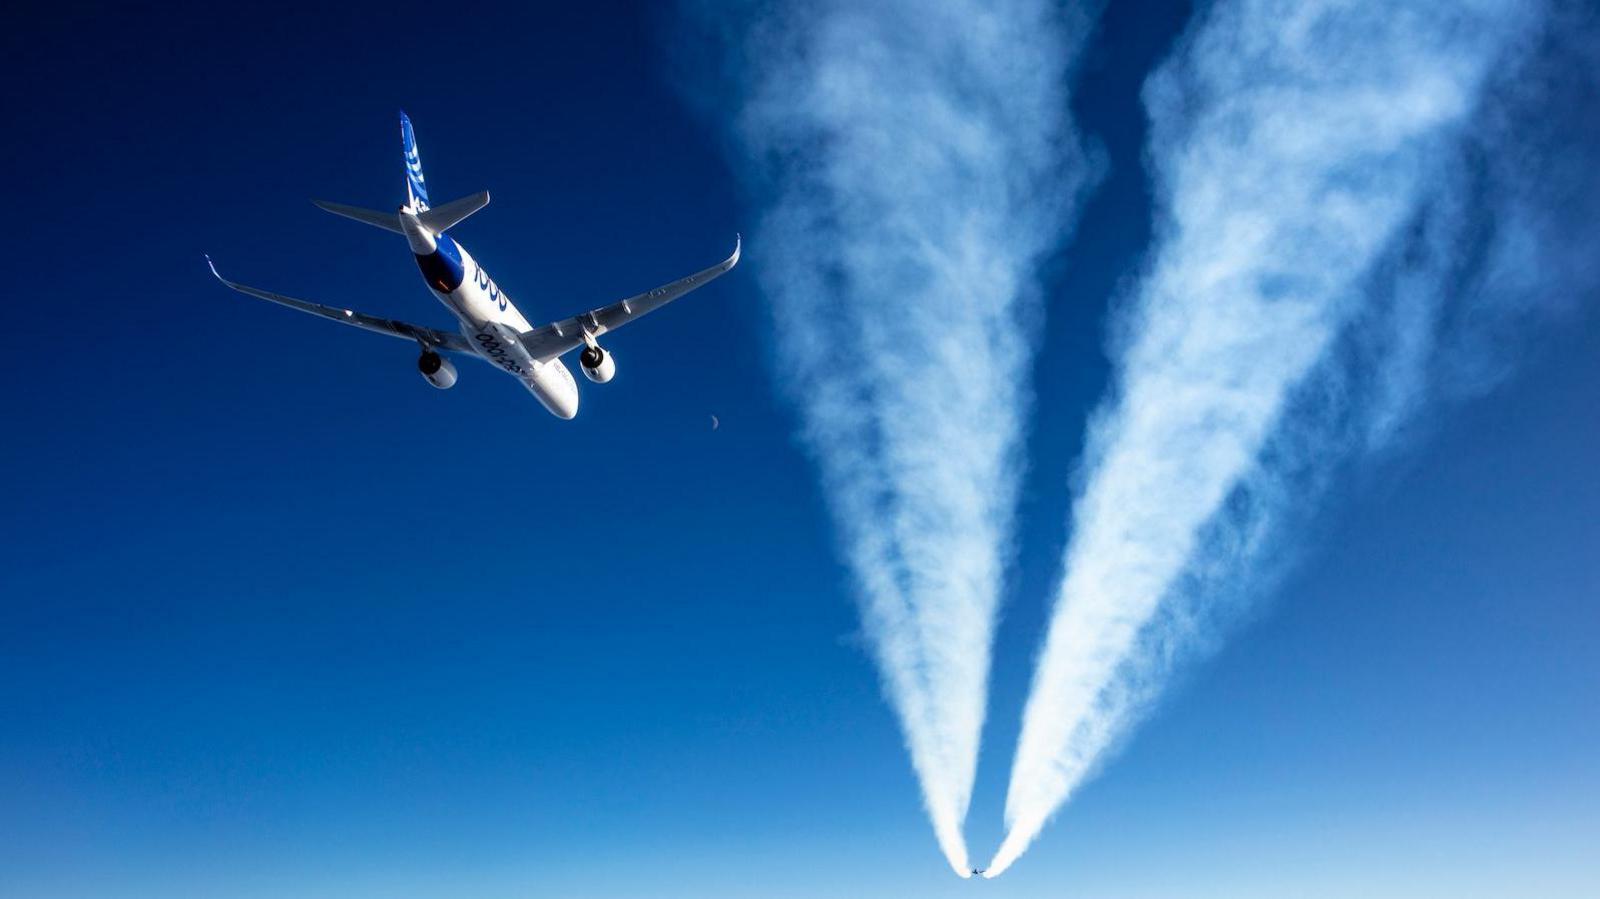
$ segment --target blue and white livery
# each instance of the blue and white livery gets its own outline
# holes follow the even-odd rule
[[[405,236],[428,288],[458,320],[458,332],[447,332],[284,296],[226,280],[211,263],[211,271],[227,288],[371,331],[416,341],[421,350],[417,369],[431,385],[444,390],[456,384],[457,371],[445,354],[454,353],[480,357],[519,380],[554,416],[569,420],[577,414],[579,398],[575,380],[560,357],[580,347],[579,364],[587,379],[603,384],[615,377],[615,358],[597,342],[599,337],[664,305],[734,268],[740,257],[739,241],[728,259],[692,275],[568,319],[533,327],[474,257],[444,232],[489,203],[489,193],[483,192],[431,208],[411,121],[402,111],[401,124],[408,202],[392,213],[321,201],[313,202],[327,211]]]

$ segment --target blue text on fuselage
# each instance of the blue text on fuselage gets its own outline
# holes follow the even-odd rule
[[[476,267],[476,279],[479,287],[485,291],[491,301],[495,303],[502,312],[508,308],[508,300],[495,283],[481,266]]]
[[[519,377],[524,377],[527,373],[516,361],[513,355],[493,332],[482,331],[472,335],[481,348],[481,354],[490,361],[501,366],[508,372]]]

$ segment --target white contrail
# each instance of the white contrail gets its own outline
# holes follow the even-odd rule
[[[1149,268],[1119,322],[1115,390],[1092,424],[1059,591],[1026,708],[1006,804],[1008,832],[987,876],[1003,872],[1154,698],[1173,663],[1207,645],[1224,611],[1261,588],[1279,551],[1284,516],[1302,510],[1341,458],[1385,445],[1455,368],[1474,328],[1542,301],[1549,253],[1527,172],[1529,147],[1506,117],[1549,98],[1518,96],[1516,74],[1549,48],[1542,4],[1523,0],[1223,0],[1208,9],[1145,90],[1158,220]]]
[[[753,262],[775,316],[779,379],[798,406],[861,600],[865,629],[903,731],[939,845],[957,874],[968,875],[961,827],[970,798],[984,717],[992,630],[1020,475],[1018,452],[1039,311],[1033,272],[1037,256],[1062,242],[1094,168],[1071,128],[1066,80],[1087,29],[1087,16],[1042,0],[877,0],[868,4],[836,0],[781,8],[739,35],[737,51],[750,73],[738,125],[741,148],[767,212],[752,246],[766,247]]]

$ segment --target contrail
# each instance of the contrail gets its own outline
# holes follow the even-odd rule
[[[1019,445],[1040,304],[1032,272],[1039,255],[1063,242],[1095,168],[1069,121],[1067,77],[1089,28],[1089,15],[1040,0],[962,0],[933,4],[912,0],[828,1],[767,9],[732,39],[747,90],[740,107],[737,153],[766,212],[753,245],[767,248],[752,259],[775,318],[778,379],[801,411],[804,441],[814,455],[860,599],[865,630],[902,729],[939,845],[957,874],[969,873],[961,826],[969,804],[984,717],[992,630],[1020,475]],[[721,8],[703,14],[719,24],[729,13]]]
[[[1504,366],[1492,346],[1531,314],[1572,299],[1572,287],[1593,291],[1593,242],[1576,240],[1573,224],[1593,238],[1595,138],[1575,137],[1595,113],[1592,43],[1567,47],[1547,5],[1523,0],[1224,0],[1209,6],[1145,89],[1158,220],[1148,267],[1116,325],[1115,386],[1091,426],[1056,603],[1025,710],[1006,805],[1008,832],[987,876],[1001,874],[1153,701],[1175,664],[1207,648],[1230,613],[1268,586],[1289,546],[1285,521],[1304,512],[1340,463],[1389,445],[1433,398],[1485,386]]]

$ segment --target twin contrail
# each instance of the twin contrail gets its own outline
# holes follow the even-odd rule
[[[1143,276],[1115,311],[1112,392],[1091,421],[1058,592],[1023,719],[1006,805],[1007,835],[987,874],[1004,872],[1156,698],[1173,666],[1210,646],[1232,613],[1265,589],[1293,550],[1289,520],[1306,512],[1339,463],[1393,443],[1438,396],[1483,386],[1503,368],[1494,335],[1573,285],[1593,289],[1595,193],[1595,140],[1582,135],[1598,104],[1587,74],[1596,59],[1593,23],[1550,0],[1220,0],[1202,4],[1190,29],[1144,89],[1156,222]],[[962,829],[975,776],[998,594],[1012,536],[1038,309],[1036,259],[1065,241],[1096,169],[1070,119],[1067,83],[1099,5],[1020,0],[826,2],[739,10],[727,48],[741,87],[735,152],[764,210],[756,268],[775,317],[779,381],[797,404],[861,601],[865,629],[903,731],[939,845],[957,874],[969,871]],[[1551,114],[1557,93],[1577,124],[1565,130]],[[726,6],[701,17],[728,28]]]
[[[1512,121],[1528,98],[1515,96],[1548,39],[1540,3],[1510,0],[1223,0],[1211,7],[1145,89],[1158,220],[1148,271],[1121,315],[1115,388],[1092,425],[1056,604],[1025,711],[1006,804],[1007,835],[988,872],[994,877],[1015,862],[1052,815],[1155,698],[1173,664],[1208,644],[1226,610],[1262,588],[1272,555],[1285,549],[1281,519],[1304,508],[1341,460],[1388,443],[1433,393],[1465,371],[1492,372],[1471,332],[1532,308],[1566,285],[1550,280],[1558,254],[1527,173],[1531,143]]]
[[[766,211],[756,239],[771,249],[755,266],[776,319],[779,380],[798,406],[860,598],[865,629],[903,731],[939,845],[957,874],[969,872],[961,827],[971,793],[985,708],[992,631],[1020,475],[1019,445],[1040,308],[1033,276],[1038,255],[1061,242],[1093,169],[1069,122],[1067,75],[1088,27],[1043,0],[960,0],[936,4],[908,0],[838,1],[767,10],[735,39],[732,56],[748,67],[737,141]]]

